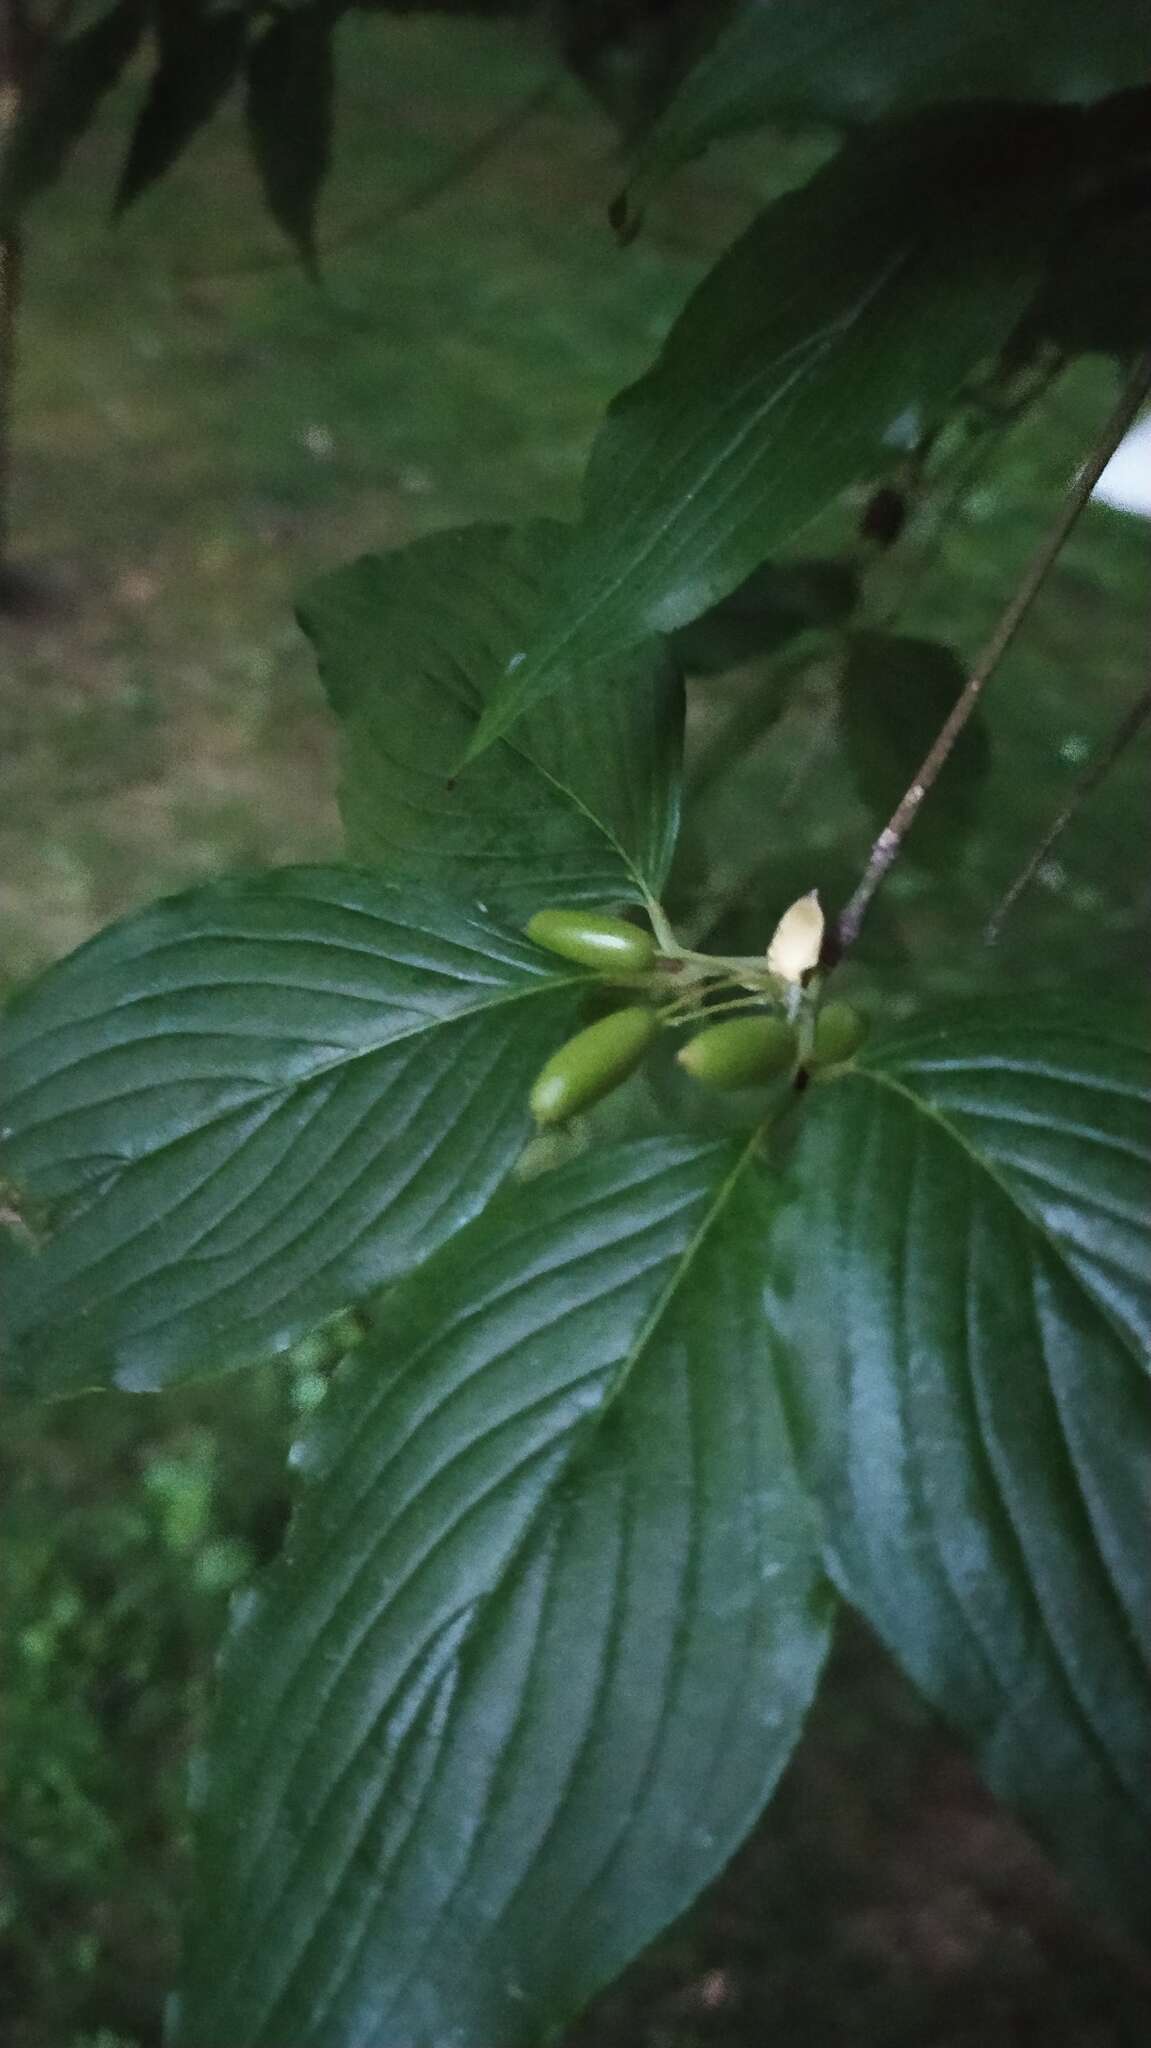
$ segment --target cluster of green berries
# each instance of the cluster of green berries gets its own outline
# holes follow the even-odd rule
[[[556,1125],[593,1106],[637,1070],[661,1026],[660,1012],[650,1002],[637,1002],[615,1010],[580,1031],[548,1060],[530,1092],[530,1107],[539,1126]],[[756,1086],[797,1068],[802,1044],[794,1023],[782,1015],[759,1012],[730,1017],[699,1029],[677,1054],[679,1065],[697,1081],[725,1091]],[[546,909],[535,914],[525,928],[527,936],[542,947],[576,964],[624,982],[656,975],[662,959],[653,935],[621,918],[584,910]],[[818,1012],[801,1062],[809,1072],[852,1058],[867,1034],[867,1020],[849,1004],[833,1001]]]

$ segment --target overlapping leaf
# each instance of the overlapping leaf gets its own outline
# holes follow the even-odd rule
[[[115,4],[45,55],[0,160],[0,223],[16,219],[32,199],[58,177],[70,153],[87,130],[104,98],[122,73],[139,41],[146,21],[142,0],[117,0]]]
[[[842,626],[859,599],[858,578],[844,561],[815,559],[782,565],[764,564],[719,604],[671,636],[672,651],[688,675],[711,675],[736,665],[765,658],[804,632]]]
[[[527,1089],[543,1058],[567,1031],[580,979],[478,912],[345,869],[289,869],[203,888],[125,920],[61,963],[12,1008],[2,1060],[6,1172],[56,1209],[55,1230],[39,1253],[17,1257],[5,1287],[16,1382],[42,1394],[106,1382],[145,1389],[284,1347],[326,1315],[423,1259],[481,1208],[525,1141]]]
[[[560,525],[540,523],[521,529],[479,525],[433,535],[383,557],[369,556],[322,578],[304,595],[299,619],[315,646],[325,688],[343,724],[341,805],[351,853],[395,878],[431,882],[520,920],[543,904],[633,902],[658,894],[666,877],[677,825],[683,714],[680,681],[658,642],[593,675],[575,676],[541,718],[526,720],[453,787],[449,784],[490,693],[512,657],[538,629],[540,595],[569,537]]]
[[[1145,1374],[1151,1311],[1146,1225],[1151,1179],[1151,1076],[1134,1032],[1108,1016],[1045,1017],[1039,1008],[952,1019],[892,1046],[818,1091],[798,1154],[803,1204],[785,1212],[786,1270],[797,1341],[796,1381],[809,1463],[824,1497],[836,1577],[924,1691],[971,1739],[992,1787],[1031,1819],[1073,1872],[1119,1917],[1140,1919],[1151,1860],[1151,1549],[1151,1420]]]
[[[1074,0],[967,0],[961,4],[923,4],[923,0],[744,0],[705,58],[695,67],[647,137],[637,157],[628,197],[634,208],[664,176],[713,142],[778,117],[855,123],[941,101],[968,99],[1085,101],[1144,82],[1151,62],[1151,26],[1142,0],[1103,0],[1088,10]]]
[[[175,2048],[496,2048],[539,2043],[694,1896],[753,1823],[793,1745],[823,1659],[828,1613],[810,1507],[796,1476],[780,1404],[774,1341],[762,1315],[760,1273],[774,1196],[749,1149],[651,1142],[601,1153],[509,1194],[392,1298],[378,1334],[330,1401],[287,1552],[258,1593],[227,1654],[201,1824],[197,1898]]]
[[[318,199],[329,169],[333,118],[334,74],[333,43],[338,11],[325,0],[300,0],[300,4],[277,12],[250,48],[247,64],[246,118],[251,146],[268,210],[311,268],[315,265],[315,218]]]
[[[211,12],[186,0],[174,17],[161,17],[161,56],[134,128],[113,206],[118,214],[131,205],[175,163],[201,127],[210,120],[238,75],[247,43],[248,17],[242,8]]]
[[[675,325],[654,370],[612,405],[588,466],[583,523],[557,575],[544,627],[488,706],[472,749],[478,753],[535,702],[569,678],[574,662],[608,663],[651,633],[673,631],[719,602],[852,482],[887,470],[939,415],[972,367],[1004,341],[1030,297],[1046,242],[1057,222],[1074,117],[1046,110],[972,109],[890,130],[850,146],[805,187],[769,208],[704,281]]]

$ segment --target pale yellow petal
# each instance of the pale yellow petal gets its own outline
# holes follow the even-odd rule
[[[784,981],[796,984],[818,964],[823,940],[825,922],[817,891],[813,890],[792,904],[780,919],[767,951],[767,963],[770,971]]]

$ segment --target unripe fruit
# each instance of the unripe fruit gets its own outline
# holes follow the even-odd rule
[[[626,1079],[638,1065],[659,1028],[655,1012],[648,1007],[634,1006],[616,1011],[588,1026],[565,1044],[545,1065],[532,1088],[529,1100],[532,1114],[540,1125],[557,1124],[590,1107]]]
[[[525,927],[525,935],[541,946],[576,964],[608,972],[643,973],[652,967],[657,953],[656,942],[650,933],[620,918],[581,909],[545,909],[534,914]]]
[[[703,1030],[680,1049],[676,1059],[696,1079],[723,1090],[757,1085],[790,1068],[797,1051],[797,1036],[792,1026],[779,1016],[735,1016]]]
[[[852,1058],[866,1040],[870,1027],[869,1019],[848,1003],[835,1000],[823,1007],[816,1017],[808,1063],[814,1069],[844,1062]]]

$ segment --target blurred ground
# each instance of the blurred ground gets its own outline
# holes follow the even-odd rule
[[[348,34],[336,177],[324,208],[325,292],[316,295],[260,218],[234,123],[220,122],[115,236],[103,224],[130,90],[32,224],[14,495],[16,555],[39,597],[0,626],[0,939],[4,981],[16,982],[140,901],[227,867],[327,856],[338,847],[329,729],[290,608],[294,587],[325,564],[459,520],[569,511],[598,410],[645,362],[693,279],[772,184],[799,174],[819,145],[758,144],[703,166],[655,208],[645,237],[621,255],[603,223],[617,174],[609,133],[569,86],[558,87],[484,164],[421,209],[401,211],[466,146],[548,81],[544,59],[492,31],[389,20]],[[0,1853],[0,2033],[10,2048],[152,2048],[171,1967],[182,1852],[181,1771],[230,1587],[275,1546],[286,1508],[281,1458],[295,1417],[321,1391],[324,1347],[302,1348],[289,1372],[207,1387],[163,1405],[122,1397],[11,1417],[0,1460],[8,1630],[6,1839]],[[769,1820],[712,1896],[575,2029],[578,2048],[750,2048],[753,2042],[872,2048],[1122,2048],[1146,2038],[1147,1978],[1061,1890],[1035,1850],[987,1803],[953,1750],[871,1645],[851,1637]],[[943,873],[909,863],[858,971],[893,1003],[998,977],[1127,980],[1147,903],[1137,872],[1145,775],[1131,757],[1068,836],[995,957],[976,946],[981,921],[1088,754],[1146,680],[1145,539],[1135,519],[1092,506],[990,700],[996,761],[965,853]],[[899,618],[973,653],[1042,528],[1056,493],[1112,401],[1113,372],[1084,363],[1008,441]],[[870,827],[836,756],[826,675],[816,666],[772,740],[768,802],[762,760],[749,755],[721,798],[732,876],[754,868],[764,919],[818,875],[833,895],[858,865]],[[731,694],[695,694],[696,740],[708,741]]]
[[[761,1826],[697,1907],[585,2016],[563,2048],[826,2048],[1141,2048],[1146,2041],[1151,1965],[1090,1920],[1032,1843],[987,1796],[966,1761],[861,1629],[845,1627],[807,1731]]]

